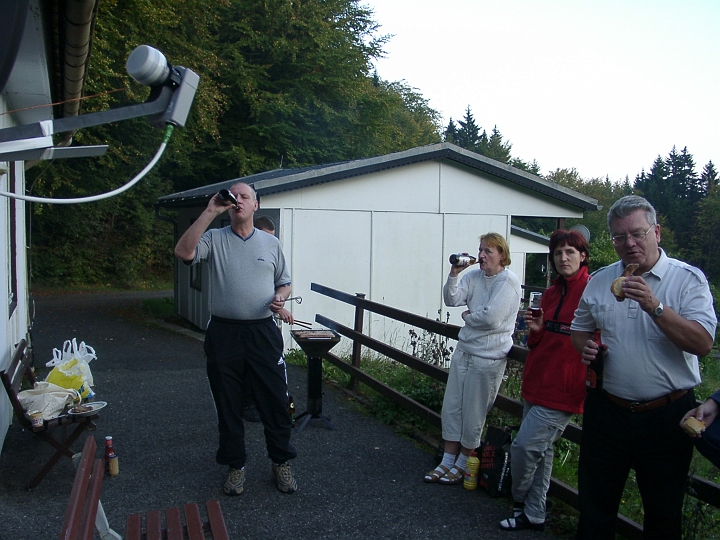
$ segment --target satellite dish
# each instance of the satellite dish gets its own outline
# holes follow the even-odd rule
[[[590,241],[590,233],[589,229],[585,226],[581,224],[578,224],[571,227],[570,230],[578,231],[585,239],[589,244]]]

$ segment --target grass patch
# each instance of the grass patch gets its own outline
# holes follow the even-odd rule
[[[165,320],[177,317],[175,310],[174,301],[173,297],[167,297],[163,298],[158,298],[146,299],[142,301],[142,307],[146,314],[151,317]]]
[[[31,286],[31,294],[38,296],[44,296],[50,294],[64,294],[94,292],[126,292],[131,290],[136,291],[172,290],[174,286],[172,279],[162,278],[152,278],[154,279],[140,280],[135,282],[128,286],[115,283],[75,283],[68,285],[57,285],[53,283],[34,280]]]

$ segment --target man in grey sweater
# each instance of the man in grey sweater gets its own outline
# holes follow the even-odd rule
[[[256,193],[250,185],[238,182],[229,189],[237,200],[236,206],[215,194],[201,215],[179,239],[174,254],[189,265],[207,261],[210,277],[210,305],[211,319],[207,329],[204,347],[207,359],[207,372],[218,416],[219,444],[215,461],[230,468],[223,488],[226,495],[240,495],[244,487],[246,458],[243,417],[245,384],[251,385],[264,429],[268,454],[272,461],[272,473],[279,490],[291,494],[298,488],[288,462],[297,455],[290,442],[291,422],[288,407],[286,366],[283,357],[283,341],[281,333],[272,317],[277,313],[285,322],[292,323],[292,315],[282,307],[290,293],[290,275],[278,239],[256,229],[253,224],[253,216],[258,207]],[[231,222],[229,227],[208,229],[215,218],[228,210]]]

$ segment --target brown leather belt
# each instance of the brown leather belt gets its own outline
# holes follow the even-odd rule
[[[630,410],[631,412],[640,413],[649,411],[673,402],[685,395],[689,390],[677,390],[660,398],[654,400],[642,402],[627,400],[616,396],[605,391],[606,396],[612,401],[622,407]]]

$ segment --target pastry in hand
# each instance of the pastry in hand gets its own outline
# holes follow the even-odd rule
[[[683,430],[690,436],[696,436],[702,433],[706,428],[705,423],[691,416],[687,418],[685,422],[682,425]]]
[[[624,301],[625,295],[622,286],[625,280],[635,272],[639,267],[637,263],[627,264],[621,276],[614,280],[611,285],[611,291],[618,301]]]

